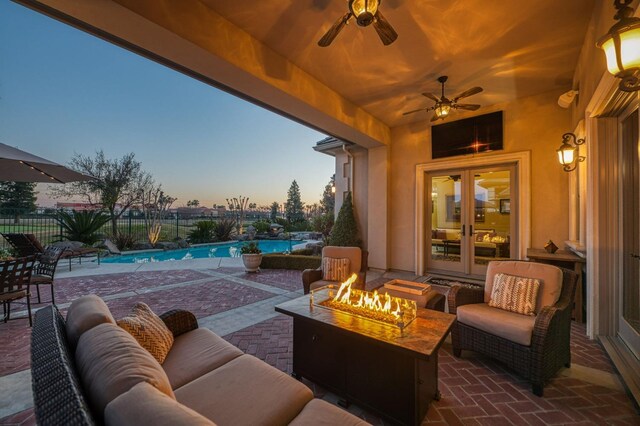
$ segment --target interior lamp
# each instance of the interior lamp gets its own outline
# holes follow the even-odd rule
[[[378,0],[349,0],[349,8],[352,13],[356,19],[358,25],[363,27],[370,25],[374,21],[374,17],[377,11],[380,1]]]
[[[585,139],[577,139],[575,133],[564,133],[562,140],[562,145],[556,150],[559,162],[562,165],[565,172],[569,172],[575,170],[578,163],[584,161],[586,157],[578,155],[578,150],[577,146],[581,145],[585,143]]]
[[[614,18],[619,21],[614,24],[604,36],[600,38],[596,45],[604,50],[606,57],[608,71],[615,76],[622,79],[619,85],[621,91],[631,92],[640,90],[640,80],[637,73],[640,69],[640,18],[633,17],[634,11],[629,5],[633,0],[614,0],[614,6],[618,10]]]

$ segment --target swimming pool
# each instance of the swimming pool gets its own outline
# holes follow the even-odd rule
[[[150,251],[111,257],[100,259],[104,263],[139,263],[158,262],[174,260],[183,260],[203,258],[240,257],[240,247],[245,243],[241,242],[230,242],[226,243],[198,246],[184,249],[161,251]],[[261,240],[257,242],[263,253],[279,253],[291,250],[295,245],[307,243],[303,240],[283,240],[273,241]]]

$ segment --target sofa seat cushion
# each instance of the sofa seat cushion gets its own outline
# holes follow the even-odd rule
[[[166,373],[173,389],[176,389],[213,370],[242,355],[243,352],[206,328],[198,328],[177,337],[162,366]]]
[[[250,355],[243,355],[235,359],[176,390],[175,394],[178,401],[186,405],[221,426],[232,425],[281,425],[290,423],[314,397],[311,390],[301,383],[279,370]]]
[[[157,389],[145,382],[141,382],[109,403],[105,410],[105,426],[138,426],[142,425],[165,426],[185,425],[202,426],[216,426],[213,422],[189,408],[164,394]]]
[[[66,317],[66,332],[68,341],[72,349],[74,350],[82,334],[96,326],[105,323],[116,324],[116,323],[109,309],[103,300],[99,297],[95,295],[87,295],[74,300],[68,309]]]
[[[306,404],[302,412],[289,424],[295,426],[332,426],[336,425],[347,426],[365,426],[370,424],[340,408],[325,401],[320,399],[314,399]]]
[[[148,351],[141,347],[133,337],[121,328],[113,324],[101,324],[87,331],[80,337],[75,355],[77,369],[84,389],[95,412],[101,415],[108,403],[140,382],[147,382],[169,396],[175,398],[168,378],[158,362]]]
[[[490,307],[488,304],[482,303],[480,304],[472,304],[460,306],[456,308],[457,321],[464,324],[498,336],[513,342],[526,346],[530,346],[531,342],[532,334],[535,323],[535,316],[528,316],[506,311],[501,309]]]

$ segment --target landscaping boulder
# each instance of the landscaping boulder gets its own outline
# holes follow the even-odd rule
[[[144,243],[135,243],[132,248],[134,250],[150,250],[154,248],[151,244],[147,242],[142,242]]]
[[[175,250],[180,248],[179,245],[175,242],[165,241],[161,241],[156,243],[155,248],[165,250]]]
[[[305,246],[306,249],[310,249],[312,253],[313,256],[321,256],[323,247],[324,247],[324,243],[320,242],[316,242],[318,243],[307,243]]]
[[[121,252],[115,244],[109,239],[105,239],[101,242],[99,242],[95,244],[94,245],[95,248],[103,249],[107,250],[110,254],[121,254]]]
[[[189,248],[190,246],[190,245],[185,239],[181,238],[178,238],[174,239],[174,241],[178,246],[180,248]]]

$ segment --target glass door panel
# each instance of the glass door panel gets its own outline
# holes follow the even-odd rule
[[[462,207],[463,193],[462,174],[458,173],[427,175],[427,189],[430,193],[425,198],[430,201],[426,212],[430,217],[430,227],[427,242],[427,267],[444,270],[463,271],[461,229],[465,213]]]
[[[472,264],[472,273],[478,275],[483,274],[489,261],[496,260],[502,260],[511,258],[512,233],[512,205],[516,205],[511,192],[512,173],[511,169],[496,169],[492,170],[473,171],[472,202],[474,206],[473,223],[470,223],[472,231],[470,240]]]
[[[621,297],[621,317],[619,323],[620,335],[627,345],[640,358],[640,146],[638,109],[622,121],[622,177],[623,181],[622,190],[622,215],[623,273]]]

